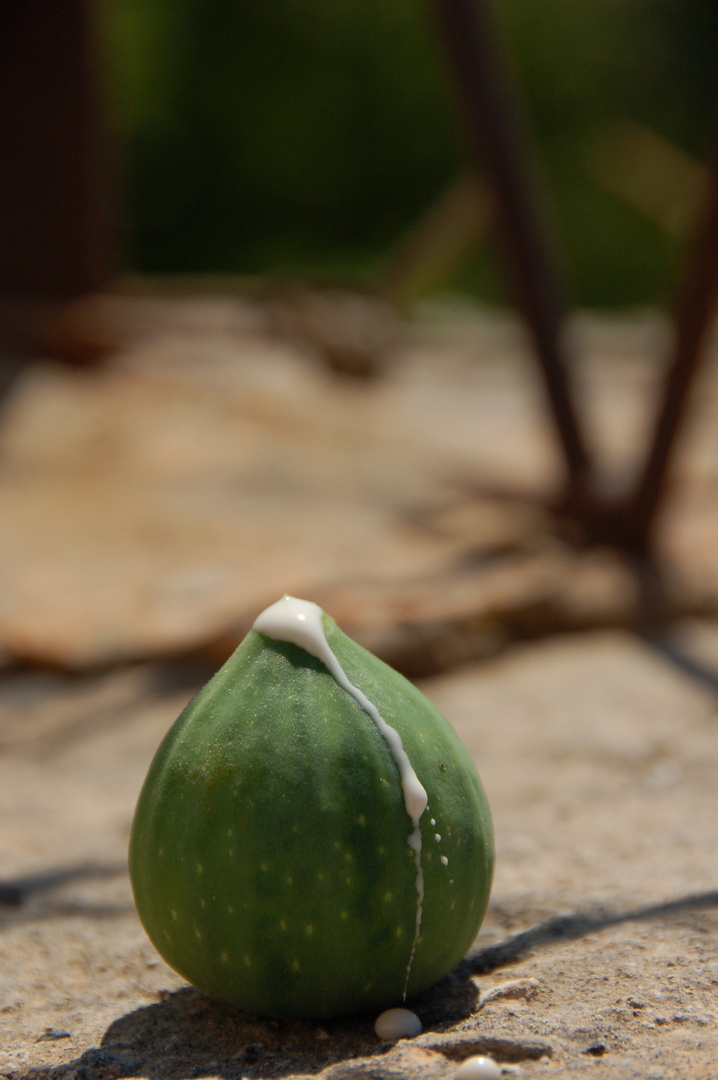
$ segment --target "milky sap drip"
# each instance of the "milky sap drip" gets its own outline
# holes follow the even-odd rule
[[[404,996],[420,930],[424,893],[424,881],[421,861],[422,839],[419,820],[427,805],[428,797],[414,770],[404,749],[398,732],[384,721],[378,710],[361,691],[350,682],[327,641],[324,629],[322,609],[316,604],[285,595],[281,600],[270,606],[257,617],[252,629],[276,640],[286,641],[299,646],[322,661],[340,686],[353,697],[374,722],[385,740],[399,771],[405,806],[413,826],[408,842],[414,853],[416,868],[417,912],[414,939],[407,969]]]

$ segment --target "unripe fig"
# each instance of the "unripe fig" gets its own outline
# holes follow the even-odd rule
[[[391,668],[346,637],[316,605],[286,597],[263,613],[233,655],[181,714],[160,745],[140,795],[130,838],[130,871],[138,913],[151,940],[167,962],[201,991],[255,1013],[274,1016],[323,1018],[396,1006],[436,983],[462,958],[476,935],[487,906],[493,867],[493,834],[487,800],[473,764],[453,729],[422,693]]]

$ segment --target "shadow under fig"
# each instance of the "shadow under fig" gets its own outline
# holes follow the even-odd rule
[[[166,994],[160,1002],[138,1008],[112,1022],[100,1044],[69,1064],[5,1073],[7,1080],[105,1080],[145,1076],[151,1080],[189,1080],[196,1077],[217,1076],[225,1080],[284,1077],[293,1073],[313,1073],[337,1065],[336,1079],[375,1080],[395,1075],[396,1065],[382,1069],[382,1059],[392,1054],[393,1044],[378,1044],[373,1031],[374,1015],[327,1021],[287,1021],[256,1017],[207,997],[190,987]],[[478,989],[471,977],[512,963],[537,950],[564,941],[575,940],[625,922],[672,919],[696,911],[718,907],[718,890],[625,911],[593,911],[551,918],[496,945],[470,955],[444,980],[410,1004],[421,1018],[425,1033],[435,1032],[437,1037],[480,1007]],[[500,1061],[541,1056],[551,1048],[525,1045],[505,1040],[478,1039],[470,1049],[462,1032],[461,1047],[437,1042],[436,1048],[452,1058],[460,1048],[465,1054],[493,1052]]]
[[[81,1057],[66,1065],[5,1074],[9,1080],[107,1080],[111,1078],[142,1077],[151,1080],[188,1080],[195,1077],[220,1077],[224,1080],[259,1077],[268,1078],[317,1072],[339,1063],[350,1064],[352,1059],[385,1054],[392,1047],[378,1043],[373,1031],[374,1015],[331,1021],[293,1021],[258,1018],[226,1004],[209,999],[190,986],[165,995],[161,1002],[136,1009],[112,1022],[98,1047],[85,1052]]]

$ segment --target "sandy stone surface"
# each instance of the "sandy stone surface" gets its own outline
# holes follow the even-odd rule
[[[718,1077],[718,712],[715,693],[628,633],[600,632],[526,645],[489,663],[428,681],[423,688],[451,719],[477,762],[493,808],[497,838],[497,870],[490,910],[471,954],[458,970],[413,1005],[425,1025],[423,1035],[391,1045],[376,1040],[372,1016],[328,1023],[264,1021],[211,1001],[189,988],[160,961],[134,914],[125,867],[128,828],[139,787],[158,740],[190,694],[200,673],[170,666],[142,665],[87,679],[20,673],[3,679],[0,733],[0,802],[3,904],[0,908],[0,1075],[14,1079],[103,1080],[111,1076],[162,1079],[321,1076],[328,1078],[449,1078],[463,1059],[475,1053],[492,1054],[506,1075],[563,1079],[579,1076],[664,1080]],[[706,623],[683,627],[681,640],[707,665],[718,659],[718,630]]]
[[[283,340],[273,338],[251,304],[199,301],[127,309],[129,343],[100,370],[75,371],[42,362],[30,369],[7,402],[0,433],[0,647],[10,658],[51,661],[74,669],[190,648],[215,639],[276,598],[277,588],[306,596],[341,582],[408,582],[444,572],[470,542],[488,549],[510,545],[527,530],[520,516],[478,503],[467,523],[433,520],[438,505],[444,519],[459,495],[455,480],[477,456],[469,435],[474,426],[469,403],[483,392],[472,360],[481,344],[467,341],[443,354],[430,337],[378,381],[368,384],[338,379]],[[541,413],[520,385],[522,362],[515,357],[493,391],[494,406],[516,413],[533,446],[522,455],[534,477],[543,475],[552,455],[540,451]],[[491,351],[514,354],[515,327],[506,324]]]
[[[557,486],[561,468],[525,337],[514,321],[470,307],[429,309],[404,330],[382,377],[373,381],[341,380],[293,340],[269,332],[266,307],[249,300],[117,301],[126,344],[99,369],[72,370],[44,361],[30,368],[4,404],[0,434],[0,662],[26,661],[80,670],[136,659],[203,651],[221,659],[238,643],[256,611],[274,600],[279,590],[317,598],[361,642],[415,676],[441,671],[449,660],[489,656],[507,642],[550,630],[629,624],[633,606],[632,583],[620,561],[601,553],[578,554],[557,543],[539,501]],[[580,395],[610,483],[637,461],[668,342],[660,320],[648,318],[581,320],[573,331],[580,343],[577,377]],[[673,469],[680,486],[663,517],[661,538],[681,611],[718,612],[718,347],[696,389],[692,425]]]

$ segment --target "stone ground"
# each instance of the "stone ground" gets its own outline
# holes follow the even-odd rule
[[[0,1075],[58,1077],[269,1077],[323,1073],[333,1077],[449,1076],[458,1059],[485,1050],[531,1077],[718,1077],[718,813],[718,710],[715,696],[629,634],[611,631],[529,644],[489,663],[430,680],[423,687],[453,722],[480,767],[494,813],[497,836],[497,872],[490,911],[471,955],[460,970],[415,1005],[426,1033],[388,1048],[377,1042],[371,1016],[326,1024],[258,1020],[212,1002],[186,987],[155,954],[134,913],[124,863],[133,804],[156,743],[189,694],[173,685],[177,672],[150,666],[74,681],[30,674],[6,680],[0,777],[4,880],[15,885],[0,919]],[[690,635],[718,657],[718,631],[692,625]]]
[[[497,871],[490,909],[474,947],[461,968],[414,1004],[425,1033],[390,1046],[377,1042],[372,1016],[321,1024],[260,1020],[210,1001],[185,985],[155,954],[134,913],[125,866],[128,829],[140,784],[163,732],[210,670],[225,613],[216,577],[196,575],[184,589],[146,591],[178,535],[173,575],[193,566],[191,545],[203,542],[205,572],[217,549],[218,576],[241,596],[243,585],[228,542],[257,490],[245,460],[230,474],[209,434],[206,385],[195,422],[187,404],[191,354],[205,341],[208,379],[227,419],[227,344],[200,327],[171,338],[143,339],[118,368],[78,379],[46,366],[21,388],[8,412],[0,503],[18,513],[2,522],[7,603],[0,613],[6,656],[0,687],[0,1077],[68,1080],[290,1077],[448,1077],[470,1053],[491,1053],[508,1076],[718,1079],[718,623],[708,617],[679,619],[670,636],[651,643],[616,625],[615,606],[593,602],[595,628],[513,644],[499,635],[476,662],[467,661],[421,684],[453,723],[476,761],[492,805],[497,835]],[[381,439],[381,417],[396,416],[405,438],[385,476],[378,451],[363,478],[346,473],[347,502],[364,508],[352,520],[361,540],[342,560],[341,535],[333,543],[327,582],[366,635],[390,645],[402,612],[391,573],[362,590],[340,592],[355,560],[368,575],[371,535],[400,574],[402,537],[415,581],[433,577],[442,587],[405,602],[433,610],[431,626],[456,627],[461,596],[436,615],[436,592],[463,594],[471,583],[436,573],[437,566],[457,559],[473,531],[499,556],[492,586],[505,606],[513,602],[508,580],[546,589],[548,563],[525,584],[535,518],[501,516],[489,502],[441,499],[442,475],[467,476],[472,454],[482,478],[537,485],[553,468],[546,438],[516,388],[515,341],[479,323],[425,334],[412,344],[419,376],[391,375],[382,390],[313,389],[323,407],[340,399]],[[683,485],[664,540],[681,571],[686,592],[697,580],[710,593],[717,563],[711,546],[718,461],[710,419],[716,396],[711,384],[692,434]],[[615,359],[616,408],[594,414],[615,461],[635,442],[641,411],[625,386],[646,387],[642,350],[656,330],[632,324],[598,328],[593,339]],[[247,586],[246,607],[257,606],[281,568],[323,586],[303,519],[296,570],[276,548]],[[341,449],[332,473],[335,497],[357,448],[336,419],[334,428],[314,428],[315,477],[334,438]],[[261,507],[276,528],[283,497],[292,502],[291,469],[274,457],[275,502]],[[253,389],[254,435],[266,417],[272,369],[268,361]],[[466,360],[477,325],[490,357],[477,376]],[[102,544],[122,522],[127,535],[112,538],[122,584],[104,583],[113,563]],[[403,491],[402,509],[417,509],[410,528],[390,517],[392,486]],[[102,455],[120,511],[107,518],[98,459]],[[405,440],[424,414],[434,420],[428,450]],[[211,648],[197,651],[188,628],[193,611]],[[181,392],[168,394],[171,355],[179,354]],[[234,452],[232,416],[217,432],[225,454]],[[331,508],[315,495],[315,525],[326,530]],[[261,528],[255,523],[238,541],[261,549]],[[72,598],[94,580],[104,585],[99,598]],[[600,390],[604,369],[587,367],[583,379]],[[125,407],[130,404],[102,443],[102,422]],[[401,472],[412,462],[427,469],[422,481]],[[190,512],[198,507],[211,524],[202,534]],[[149,380],[154,355],[154,390],[143,396],[136,383]],[[486,426],[477,431],[472,409],[482,402]],[[213,469],[222,481],[198,503]],[[366,613],[373,597],[382,616],[373,627]],[[22,656],[46,660],[44,667],[17,666]],[[417,536],[416,522],[427,516],[435,528]],[[233,483],[238,502],[219,513]],[[566,554],[564,579],[581,572]],[[448,360],[442,377],[430,357]],[[117,615],[107,603],[119,588]],[[179,536],[184,521],[196,534]]]

